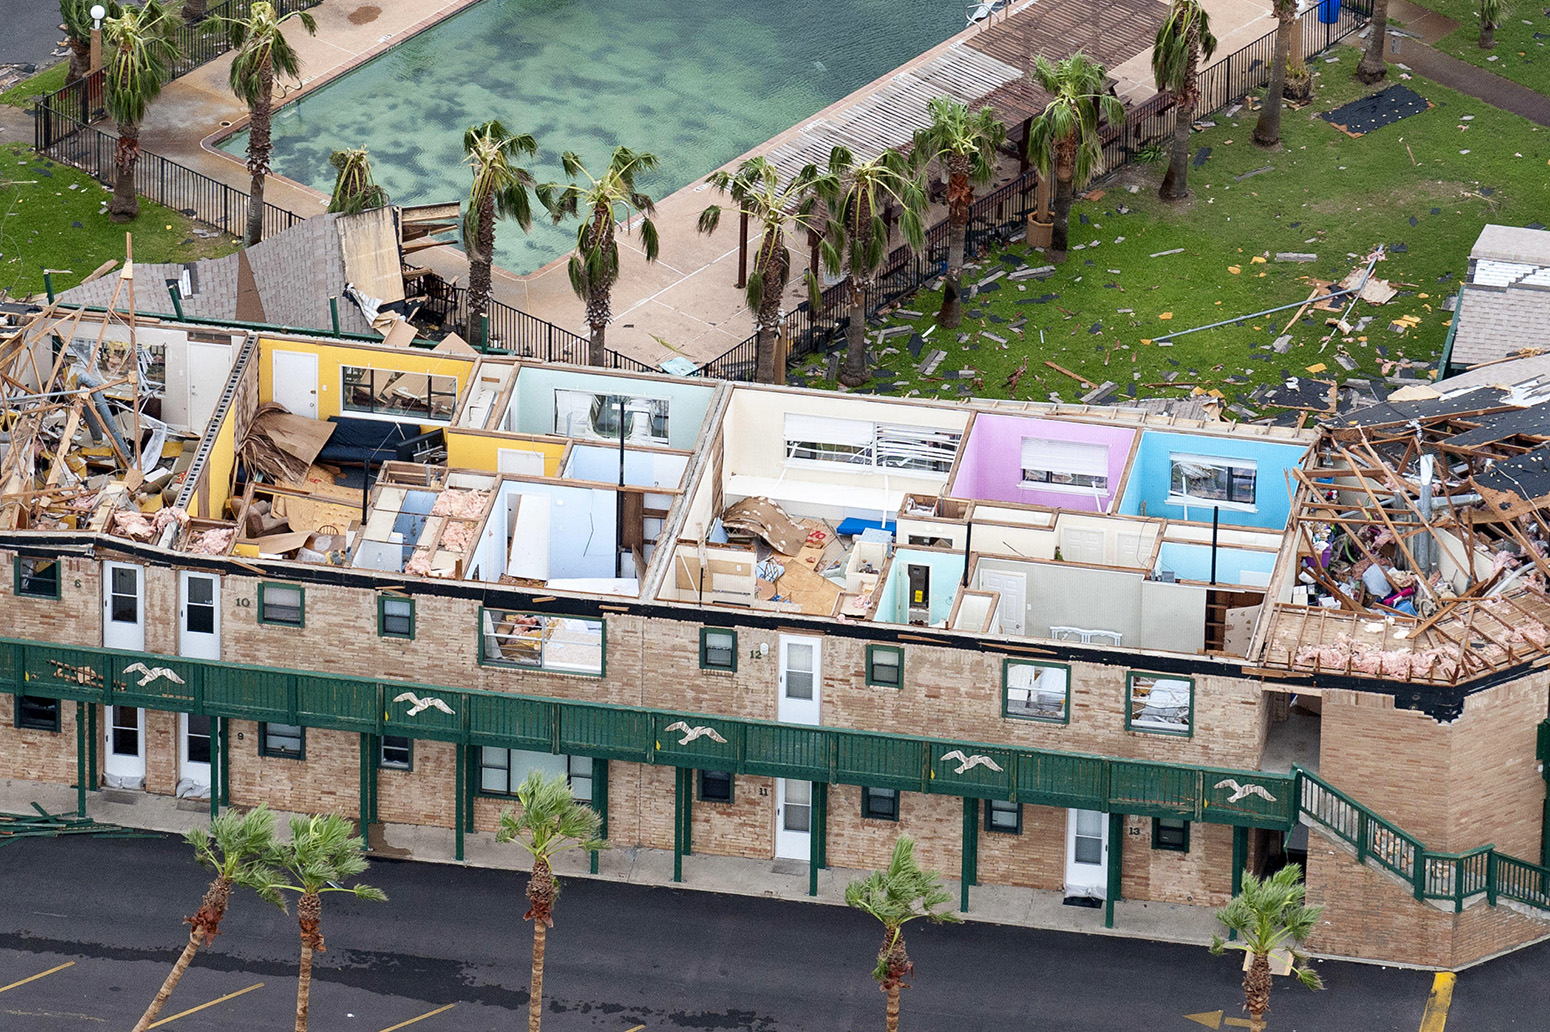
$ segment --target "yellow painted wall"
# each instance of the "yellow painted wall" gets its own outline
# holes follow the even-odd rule
[[[318,419],[325,420],[332,416],[352,415],[341,411],[341,366],[348,365],[431,375],[448,375],[456,377],[460,397],[474,366],[475,357],[433,353],[420,350],[392,349],[332,342],[259,338],[259,391],[261,404],[274,401],[273,360],[273,351],[317,354],[318,358]]]
[[[196,488],[189,506],[190,516],[214,519],[221,518],[228,498],[232,475],[236,460],[236,419],[235,406],[228,406],[225,416],[215,436],[201,475],[208,487],[208,507],[201,503],[201,492]]]
[[[548,441],[487,433],[447,429],[445,434],[448,448],[448,465],[453,468],[494,472],[498,470],[498,453],[502,450],[516,450],[535,451],[544,455],[544,476],[558,477],[566,442],[562,440]]]

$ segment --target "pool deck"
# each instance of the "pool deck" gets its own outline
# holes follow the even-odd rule
[[[923,124],[925,100],[942,92],[971,103],[996,94],[1038,102],[1019,81],[1032,61],[1018,56],[1036,41],[1042,54],[1059,59],[1079,48],[1108,65],[1117,93],[1131,103],[1151,97],[1150,40],[1168,9],[1164,0],[1122,0],[1112,5],[1086,0],[1022,0],[991,23],[969,28],[732,161],[767,153],[795,167],[843,141],[864,158],[906,141],[913,126]],[[735,289],[738,253],[736,219],[728,219],[711,238],[696,232],[699,212],[716,199],[701,179],[658,202],[656,220],[661,240],[661,259],[648,264],[635,236],[621,236],[621,274],[613,296],[614,321],[607,330],[610,347],[652,365],[677,353],[702,363],[723,354],[753,332],[742,290]],[[319,30],[314,38],[297,28],[286,33],[302,62],[303,83],[276,100],[282,104],[318,87],[479,0],[326,0],[312,11]],[[249,180],[242,160],[218,150],[213,143],[246,123],[246,110],[229,91],[230,56],[222,57],[167,85],[142,129],[141,146],[245,191]],[[583,307],[570,288],[563,258],[525,277],[496,269],[494,289],[497,300],[585,335]],[[1246,0],[1205,0],[1222,58],[1273,29],[1267,6]],[[327,196],[273,173],[266,181],[266,201],[305,216],[324,211]],[[467,259],[452,246],[418,251],[413,261],[466,282]],[[1007,160],[997,183],[1011,179],[1017,163]],[[803,263],[801,243],[793,243],[793,263]],[[788,302],[793,305],[804,295],[794,285]],[[501,233],[520,232],[513,224],[501,226]],[[632,143],[650,149],[650,140]]]

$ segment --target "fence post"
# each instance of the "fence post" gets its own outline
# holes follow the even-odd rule
[[[1414,890],[1414,898],[1420,901],[1424,901],[1426,893],[1427,879],[1427,867],[1426,850],[1417,843],[1414,849],[1414,868],[1413,872]]]
[[[1496,851],[1492,849],[1486,852],[1487,867],[1486,874],[1486,889],[1488,904],[1494,907],[1497,903],[1497,879],[1499,870]]]
[[[1358,862],[1365,863],[1368,855],[1369,837],[1370,830],[1366,811],[1358,810],[1358,826],[1356,846]]]

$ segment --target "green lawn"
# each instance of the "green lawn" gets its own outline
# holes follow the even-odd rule
[[[1243,112],[1193,136],[1193,147],[1212,149],[1204,166],[1190,169],[1194,198],[1180,206],[1165,205],[1155,197],[1162,166],[1130,166],[1100,185],[1105,195],[1073,206],[1070,242],[1084,245],[1047,279],[1013,282],[1005,275],[969,301],[961,332],[931,331],[941,293],[919,293],[894,312],[880,325],[912,327],[921,358],[911,356],[912,333],[889,337],[876,346],[882,368],[865,390],[935,397],[980,396],[1075,401],[1089,389],[1045,364],[1050,360],[1097,384],[1114,380],[1118,398],[1186,395],[1194,384],[1262,414],[1248,391],[1323,364],[1318,378],[1427,373],[1443,346],[1450,316],[1441,306],[1466,272],[1470,247],[1485,222],[1527,225],[1550,211],[1550,135],[1520,118],[1417,78],[1406,83],[1433,102],[1435,108],[1354,139],[1314,116],[1366,92],[1351,76],[1358,54],[1343,47],[1335,64],[1318,61],[1314,104],[1284,114],[1283,149],[1265,152],[1249,143],[1254,115]],[[1315,311],[1292,326],[1290,350],[1277,354],[1272,344],[1295,315],[1295,308],[1241,324],[1183,336],[1170,345],[1148,342],[1164,334],[1307,299],[1312,277],[1338,281],[1380,243],[1392,249],[1374,272],[1402,293],[1382,307],[1359,303],[1352,319],[1374,316],[1366,330],[1322,343],[1329,314]],[[1043,255],[1020,244],[981,257],[964,281],[974,285],[999,270],[1043,266]],[[793,381],[833,388],[821,355],[799,364]],[[1315,252],[1313,264],[1277,263],[1276,252]],[[1389,325],[1404,314],[1420,319],[1414,329],[1395,333]],[[920,369],[937,348],[947,351],[931,377]],[[1004,383],[1026,358],[1027,370],[1011,391]]]
[[[126,225],[114,224],[101,211],[109,196],[107,190],[82,172],[38,156],[21,145],[0,146],[0,293],[16,297],[43,292],[43,269],[69,270],[52,276],[56,292],[74,285],[108,259],[124,259],[126,230],[132,234],[137,262],[190,261],[236,251],[239,242],[227,235],[202,236],[210,231],[187,217],[142,199],[139,218]],[[160,297],[150,310],[165,310],[165,297]]]
[[[0,93],[0,103],[17,107],[29,107],[32,103],[35,95],[55,92],[64,86],[68,69],[68,61],[61,61],[52,67],[18,83]]]
[[[1437,49],[1542,93],[1550,93],[1550,23],[1550,15],[1546,15],[1546,4],[1516,3],[1507,11],[1495,33],[1495,49],[1483,50],[1478,47],[1480,21],[1478,0],[1416,0],[1420,5],[1447,15],[1459,23],[1459,28],[1436,44]]]

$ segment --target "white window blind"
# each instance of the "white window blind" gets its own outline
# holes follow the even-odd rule
[[[1022,438],[1021,463],[1023,469],[1033,469],[1084,476],[1108,477],[1109,450],[1106,445],[1035,438]]]
[[[795,414],[784,416],[784,436],[787,459],[831,462],[945,475],[950,472],[962,435],[949,430]]]
[[[786,414],[785,419],[785,441],[790,442],[813,442],[842,445],[852,447],[867,447],[873,443],[874,427],[871,422],[795,414]]]
[[[877,464],[883,467],[945,474],[950,471],[961,438],[960,434],[942,429],[883,424],[876,426],[876,448]]]

